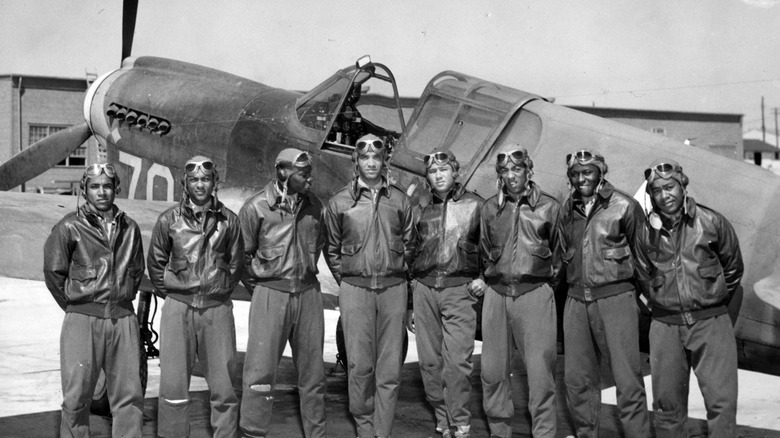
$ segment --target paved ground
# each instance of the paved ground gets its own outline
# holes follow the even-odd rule
[[[62,314],[40,282],[0,278],[0,375],[3,383],[0,387],[0,437],[57,437],[61,397],[59,378],[59,336]],[[776,392],[780,385],[780,378],[740,371],[739,435],[746,438],[780,437],[780,395]],[[402,373],[402,384],[394,426],[394,437],[423,438],[431,436],[434,424],[433,414],[425,401],[412,337],[410,341],[410,351]],[[299,421],[298,398],[294,388],[294,369],[288,351],[280,369],[280,388],[273,415],[272,437],[303,437]],[[346,379],[339,368],[329,376],[327,401],[328,435],[334,437],[354,437],[354,426],[348,414]],[[195,402],[191,414],[192,438],[211,437],[208,421],[208,394],[203,379],[195,377],[191,386],[191,396]],[[144,437],[154,437],[157,425],[157,393],[159,381],[159,362],[152,359],[149,363],[150,378],[145,405]],[[475,438],[488,436],[484,413],[481,408],[481,388],[479,384],[479,347],[475,356],[474,389],[472,398],[473,430]],[[516,437],[529,437],[529,420],[523,397],[522,372],[518,372],[513,382],[515,390],[513,395],[516,411],[514,429]],[[621,436],[614,406],[614,388],[604,388],[601,418],[602,436],[608,438]],[[706,428],[698,390],[691,393],[691,418],[689,425],[691,436],[705,436]],[[333,370],[336,350],[334,337],[337,312],[326,310],[326,338],[325,355],[329,370]],[[239,350],[245,350],[248,303],[237,302],[235,308]],[[91,416],[92,436],[110,437],[110,419]],[[559,438],[571,434],[571,427],[563,399],[559,396]],[[562,374],[558,372],[558,382],[562,382]],[[559,370],[564,361],[560,355]]]

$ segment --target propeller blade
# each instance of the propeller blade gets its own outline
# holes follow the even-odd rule
[[[123,16],[122,39],[122,58],[119,63],[131,55],[135,28],[138,4],[138,0],[125,0],[123,3]]]
[[[16,154],[0,166],[0,190],[9,190],[37,176],[66,158],[90,137],[91,133],[86,123],[82,123],[51,135],[37,142],[33,145]]]

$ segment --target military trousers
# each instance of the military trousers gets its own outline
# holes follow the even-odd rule
[[[200,363],[210,391],[210,421],[214,431],[213,437],[234,437],[237,430],[239,402],[235,389],[237,366],[236,335],[232,300],[214,307],[199,309],[190,306],[186,303],[167,297],[163,306],[161,317],[160,364],[161,369],[158,414],[158,435],[167,438],[188,437],[190,432],[189,409],[191,404],[189,389],[193,367],[197,358]]]
[[[441,289],[432,289],[418,281],[413,295],[415,334],[421,372],[427,399],[434,410],[437,422],[437,429],[446,430],[451,426],[464,426],[470,424],[471,416],[470,411],[472,360],[476,327],[476,313],[473,306],[476,300],[467,290],[467,284]]]
[[[736,342],[730,318],[726,313],[718,316],[698,321],[691,325],[673,325],[653,320],[650,329],[650,353],[655,431],[658,438],[683,438],[688,436],[687,429],[689,382],[691,367],[697,377],[707,412],[708,437],[737,437],[736,420],[738,383]]]
[[[503,296],[490,287],[486,290],[482,312],[482,364],[483,406],[487,415],[491,436],[506,438],[511,437],[511,429],[514,407],[511,396],[512,357],[515,349],[522,355],[527,370],[529,394],[529,409],[532,419],[532,433],[534,437],[555,437],[557,429],[556,390],[554,377],[557,352],[557,318],[553,289],[545,284],[518,297]]]
[[[601,400],[600,359],[604,358],[610,365],[615,383],[619,416],[626,438],[644,438],[650,436],[649,415],[640,360],[638,326],[638,309],[635,292],[630,291],[592,301],[581,301],[568,296],[564,311],[565,380],[568,404],[578,437],[598,437]]]
[[[61,375],[63,398],[60,431],[60,437],[89,438],[89,410],[93,393],[102,368],[105,372],[107,393],[113,418],[112,425],[112,437],[142,437],[144,393],[140,378],[139,327],[135,315],[114,319],[106,319],[67,311],[64,317],[60,339]]]
[[[269,435],[278,367],[287,342],[291,345],[293,362],[297,371],[297,383],[300,401],[300,409],[305,437],[310,438],[325,437],[326,418],[325,413],[325,396],[327,384],[323,359],[324,319],[322,295],[319,286],[300,293],[290,293],[256,285],[252,294],[247,351],[243,374],[243,390],[240,426],[245,437],[263,437]]]
[[[356,423],[358,438],[390,436],[399,389],[403,347],[404,325],[407,301],[407,287],[404,283],[377,290],[368,289],[342,282],[340,290],[339,301],[347,353],[349,373],[348,377],[349,409]]]

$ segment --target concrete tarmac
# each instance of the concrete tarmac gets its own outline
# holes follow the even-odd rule
[[[59,337],[63,314],[41,282],[15,279],[0,278],[0,375],[3,383],[0,387],[0,437],[56,437],[59,426],[61,395],[59,369]],[[780,437],[780,377],[740,371],[739,436],[749,438]],[[402,371],[402,381],[393,430],[394,437],[424,438],[432,436],[435,424],[433,413],[425,400],[413,335],[411,335],[406,363]],[[335,365],[335,326],[339,312],[326,310],[325,358],[329,372],[326,404],[328,421],[327,432],[331,437],[354,437],[356,431],[348,411],[347,382],[343,370]],[[277,395],[273,412],[271,437],[304,437],[300,421],[294,369],[288,348],[279,370]],[[193,377],[190,393],[193,402],[190,417],[193,438],[210,437],[208,394],[206,382],[201,377]],[[144,437],[156,437],[159,378],[159,361],[153,358],[149,363],[149,375],[144,414]],[[513,375],[514,437],[528,437],[530,421],[524,396],[524,375],[518,360],[517,372]],[[485,437],[489,435],[481,401],[480,368],[480,345],[478,341],[474,359],[472,406],[472,437]],[[607,386],[602,393],[601,436],[608,438],[622,436],[614,402],[614,389]],[[706,436],[705,414],[698,387],[692,378],[691,386],[689,431],[691,436]],[[558,407],[558,437],[572,436],[572,427],[563,396],[563,356],[559,356],[557,379],[559,388]],[[249,303],[235,302],[237,337],[241,360],[245,351]],[[111,419],[92,415],[90,419],[92,437],[110,437]],[[159,308],[154,326],[159,329]],[[646,380],[649,391],[651,381],[648,375]]]

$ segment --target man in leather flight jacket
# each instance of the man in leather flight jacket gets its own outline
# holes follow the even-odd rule
[[[150,279],[158,294],[165,298],[161,316],[160,387],[158,414],[158,434],[163,437],[176,438],[189,436],[189,384],[196,355],[202,365],[211,395],[211,424],[214,430],[214,437],[234,437],[237,429],[239,401],[234,388],[237,369],[236,337],[231,294],[240,279],[244,253],[237,216],[220,202],[215,195],[218,175],[215,165],[209,158],[197,156],[187,161],[182,181],[183,191],[181,202],[161,214],[153,230],[147,260]]]
[[[388,149],[382,140],[369,133],[359,139],[352,157],[356,166],[357,176],[349,185],[335,193],[329,201],[326,213],[327,237],[325,252],[326,261],[340,287],[339,302],[345,337],[348,362],[349,408],[356,422],[358,437],[386,437],[390,435],[399,388],[407,294],[407,270],[415,253],[415,233],[410,199],[404,192],[389,183],[382,174],[387,165]]]
[[[445,438],[453,436],[461,438],[469,437],[471,415],[470,410],[472,361],[476,324],[476,313],[474,307],[477,297],[473,293],[482,293],[486,285],[480,277],[479,256],[479,213],[484,200],[457,182],[459,163],[451,152],[434,152],[424,158],[427,171],[427,183],[431,190],[431,201],[420,208],[417,225],[418,249],[411,271],[417,282],[413,296],[414,304],[413,316],[406,317],[411,332],[415,333],[421,371],[427,399],[434,409],[437,423],[436,430]]]
[[[324,438],[326,425],[325,408],[326,376],[323,359],[324,319],[322,296],[318,279],[317,262],[324,243],[325,233],[322,203],[310,191],[312,183],[312,162],[309,154],[293,147],[281,151],[275,160],[276,178],[267,184],[265,188],[246,202],[239,213],[246,254],[245,285],[252,293],[247,351],[243,375],[243,390],[241,414],[241,429],[245,437],[256,437],[269,435],[278,365],[286,344],[289,339],[297,372],[301,416],[306,438]]]
[[[113,413],[112,436],[141,437],[143,421],[143,392],[140,374],[139,326],[132,304],[143,276],[144,266],[141,233],[136,223],[114,205],[114,199],[119,190],[119,178],[112,164],[96,164],[87,168],[81,180],[80,189],[87,204],[65,216],[53,229],[44,246],[44,276],[47,287],[61,308],[66,312],[62,327],[60,345],[63,400],[60,430],[61,437],[89,437],[89,410],[94,389],[101,369],[105,370],[108,399]]]
[[[736,341],[726,306],[739,288],[743,272],[743,264],[737,236],[731,224],[719,213],[695,202],[685,191],[689,180],[678,163],[669,159],[656,161],[645,171],[646,191],[651,196],[652,208],[649,219],[639,231],[637,257],[639,270],[652,310],[650,333],[650,357],[654,402],[654,423],[657,437],[686,437],[688,386],[691,366],[695,373],[704,398],[708,422],[708,437],[737,437],[736,422],[737,400],[737,356]]]
[[[605,178],[608,169],[603,156],[589,150],[583,150],[566,157],[567,173],[573,191],[562,208],[560,223],[563,228],[566,276],[569,288],[564,313],[565,377],[568,405],[573,417],[578,437],[597,437],[599,432],[599,418],[601,395],[599,362],[601,356],[609,360],[617,390],[617,402],[620,420],[627,437],[641,438],[650,436],[649,418],[643,379],[640,367],[638,316],[634,279],[634,248],[636,232],[645,219],[641,207],[630,195],[614,188]]]
[[[529,391],[528,406],[532,419],[532,433],[534,437],[555,437],[557,429],[556,390],[554,375],[557,352],[557,318],[554,292],[560,269],[560,258],[558,254],[560,229],[557,222],[560,209],[559,202],[539,188],[532,180],[533,163],[525,149],[516,144],[504,145],[497,156],[498,194],[485,202],[481,212],[481,232],[480,245],[486,283],[489,287],[485,294],[482,318],[482,367],[483,403],[492,437],[510,438],[514,409],[511,396],[510,378],[513,350],[518,349],[526,365]]]

